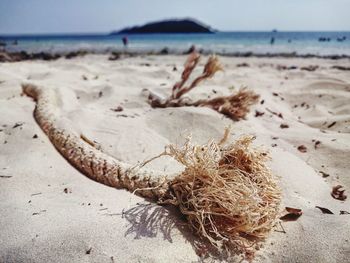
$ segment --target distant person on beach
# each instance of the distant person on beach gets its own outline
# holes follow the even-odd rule
[[[122,38],[122,40],[124,47],[127,47],[128,43],[128,39],[126,36]]]
[[[196,52],[196,48],[195,45],[192,45],[188,50],[188,51],[184,53],[186,54],[190,54],[194,52],[195,50]]]
[[[270,44],[273,45],[275,41],[275,38],[273,37],[271,37]]]

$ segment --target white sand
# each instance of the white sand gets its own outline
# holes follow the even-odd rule
[[[220,58],[226,70],[189,94],[195,97],[215,96],[229,93],[232,85],[236,91],[242,85],[247,86],[259,94],[264,103],[254,106],[246,121],[234,122],[207,108],[181,108],[151,109],[141,91],[144,87],[164,95],[169,94],[171,85],[179,78],[185,56],[154,56],[123,59],[118,61],[108,61],[106,56],[98,55],[68,60],[7,63],[0,64],[0,176],[0,262],[191,262],[200,260],[192,245],[196,238],[183,227],[184,223],[175,212],[153,205],[123,190],[116,190],[90,180],[71,167],[54,148],[33,119],[34,102],[27,97],[20,97],[22,82],[33,82],[48,87],[54,87],[60,91],[63,122],[70,122],[87,137],[100,143],[104,151],[126,162],[135,163],[160,153],[166,144],[182,142],[185,135],[192,133],[196,142],[203,143],[212,138],[220,138],[226,125],[232,124],[233,139],[242,134],[253,134],[257,136],[256,145],[262,145],[270,150],[272,157],[271,166],[275,174],[279,176],[283,193],[283,205],[303,209],[303,215],[296,221],[282,223],[286,233],[280,233],[280,225],[273,231],[256,257],[256,262],[347,262],[350,257],[350,215],[339,215],[340,210],[350,211],[350,197],[344,202],[332,198],[330,193],[333,186],[341,183],[350,194],[350,72],[331,69],[332,65],[349,65],[349,60],[294,59]],[[173,160],[161,159],[151,163],[150,167],[170,172],[179,171],[180,167]],[[275,65],[296,66],[320,65],[319,69],[313,72],[299,70],[277,70]],[[334,215],[324,214],[314,206],[327,207]],[[268,112],[265,108],[284,114],[282,119]],[[296,149],[300,145],[305,145],[308,152],[302,153]],[[251,67],[236,67],[237,63],[247,62]],[[121,112],[110,111],[120,105],[125,109]],[[266,113],[260,117],[254,117],[255,110]],[[318,140],[322,143],[315,149],[313,140]],[[290,125],[286,130],[279,127],[282,123]],[[323,178],[319,171],[329,174],[328,178]],[[17,128],[12,127],[17,123],[23,124]],[[336,125],[327,128],[335,120]],[[175,64],[178,71],[171,70]],[[300,107],[304,102],[310,106]],[[32,138],[35,133],[39,138]]]

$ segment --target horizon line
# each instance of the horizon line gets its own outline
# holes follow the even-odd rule
[[[118,34],[119,33],[112,30],[111,31],[87,32],[50,32],[44,33],[46,32],[34,33],[0,33],[0,37],[23,36],[60,36],[64,35],[67,36],[72,35],[70,36],[75,36],[82,35],[80,36],[97,35],[109,35],[112,33]],[[273,31],[277,29],[268,30],[216,30],[212,33],[233,33],[237,32],[248,33],[260,32],[269,33],[269,32],[274,33],[279,33],[300,32],[306,32],[304,33],[313,32],[321,32],[325,33],[330,32],[350,32],[350,29],[344,30],[281,30]],[[210,34],[208,33],[198,33],[193,33],[137,33],[125,34],[121,33],[121,35],[141,35],[164,34]]]

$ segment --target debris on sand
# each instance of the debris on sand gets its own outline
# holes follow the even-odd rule
[[[285,207],[285,209],[288,213],[281,217],[279,218],[283,221],[296,221],[302,214],[302,210],[297,208]]]
[[[333,122],[326,127],[329,128],[333,127],[336,123],[336,121]]]
[[[320,209],[323,214],[335,214],[333,212],[326,208],[318,206],[314,206],[319,209]]]
[[[122,106],[118,106],[115,108],[110,109],[115,112],[119,112],[123,111],[123,107]]]
[[[297,146],[299,147],[297,148],[300,152],[305,153],[307,152],[307,147],[304,145],[299,145],[301,146]]]
[[[322,177],[325,178],[330,176],[331,175],[323,171],[319,171],[320,174],[322,174]]]
[[[332,189],[331,196],[336,199],[339,200],[343,201],[347,199],[347,196],[344,194],[345,190],[344,188],[343,190],[343,186],[339,185],[332,187]]]
[[[221,64],[216,56],[210,56],[204,67],[202,74],[195,78],[192,83],[186,86],[186,84],[193,71],[199,63],[200,54],[195,51],[193,51],[189,56],[185,64],[180,81],[176,82],[172,89],[172,93],[169,97],[165,99],[154,93],[148,90],[145,90],[148,95],[148,101],[151,106],[155,108],[178,107],[190,106],[201,107],[208,107],[221,113],[232,119],[237,121],[245,118],[250,109],[250,106],[258,102],[259,96],[252,91],[245,88],[240,89],[237,93],[226,96],[220,96],[209,99],[205,99],[193,101],[187,98],[185,100],[182,96],[192,90],[205,80],[211,78],[219,71],[223,70]]]
[[[264,115],[266,113],[262,112],[261,112],[257,110],[255,112],[255,117],[259,117]]]

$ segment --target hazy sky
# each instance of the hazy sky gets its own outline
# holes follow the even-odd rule
[[[271,30],[275,28],[279,30],[350,30],[350,0],[223,0],[127,0],[0,0],[0,34],[35,33],[107,32],[128,26],[166,18],[189,17],[196,18],[216,29],[227,31],[244,30],[248,31],[261,30]]]

